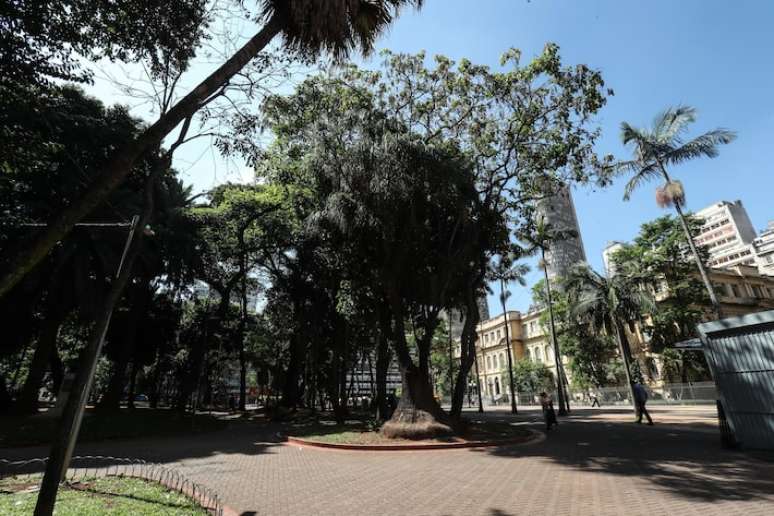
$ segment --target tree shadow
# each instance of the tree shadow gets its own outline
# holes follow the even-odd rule
[[[652,427],[626,422],[584,420],[580,417],[575,421],[564,420],[557,430],[550,432],[544,442],[530,446],[514,447],[508,446],[480,449],[475,451],[503,458],[541,457],[567,467],[587,472],[636,477],[651,483],[659,490],[691,500],[716,501],[732,501],[758,499],[770,499],[774,491],[774,464],[769,463],[773,455],[766,452],[729,451],[721,447],[719,434],[697,431],[696,425],[684,425],[684,429],[674,425],[659,426],[658,422]],[[531,421],[520,422],[543,432],[542,422],[533,417]]]

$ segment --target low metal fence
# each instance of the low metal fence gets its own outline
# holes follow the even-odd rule
[[[655,405],[715,405],[718,398],[717,390],[714,381],[702,382],[664,384],[656,387],[645,386],[650,396],[648,402]],[[630,389],[624,385],[582,390],[569,389],[570,404],[581,405],[592,405],[595,396],[600,405],[630,405]],[[517,397],[517,405],[522,406],[540,406],[540,392],[518,392]],[[482,396],[483,407],[493,407],[508,406],[510,402],[508,394],[493,396]],[[478,407],[478,398],[474,394],[469,401],[466,396],[463,407]],[[442,404],[448,406],[451,400],[447,397],[441,400]],[[554,391],[550,393],[556,405],[557,393]]]
[[[190,498],[209,512],[218,516],[222,516],[224,509],[221,499],[215,491],[191,480],[175,469],[161,464],[148,462],[141,459],[106,456],[73,456],[63,483],[70,484],[97,478],[112,477],[133,477],[155,482],[173,491],[178,492]],[[25,460],[13,461],[0,458],[0,480],[7,477],[34,478],[44,471],[48,458],[34,458]]]

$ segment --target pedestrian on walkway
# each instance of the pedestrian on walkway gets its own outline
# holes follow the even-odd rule
[[[553,405],[552,397],[545,392],[541,392],[540,397],[540,401],[546,425],[546,432],[550,431],[553,426],[557,426],[558,424],[555,411]]]
[[[641,425],[643,415],[645,415],[648,421],[647,425],[653,425],[653,421],[646,408],[646,404],[648,399],[648,394],[645,388],[640,381],[635,382],[633,387],[637,417],[637,423]]]
[[[592,402],[591,406],[592,408],[596,406],[601,408],[601,405],[596,394],[591,394]]]

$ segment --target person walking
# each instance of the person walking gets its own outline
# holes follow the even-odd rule
[[[546,425],[546,432],[550,431],[553,426],[557,426],[558,424],[555,411],[553,405],[552,397],[545,392],[541,392],[540,397],[540,401]]]
[[[637,417],[637,423],[641,425],[643,415],[645,415],[648,421],[647,425],[653,425],[652,419],[647,410],[646,405],[648,399],[648,395],[647,391],[640,381],[635,382],[633,387]]]
[[[601,407],[598,397],[596,394],[591,394],[592,404],[591,403],[591,408],[595,407]]]

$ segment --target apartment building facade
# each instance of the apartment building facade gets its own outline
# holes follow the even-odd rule
[[[741,201],[737,200],[733,202],[723,201],[717,202],[698,211],[695,215],[703,220],[704,224],[694,239],[697,245],[704,247],[709,253],[708,265],[713,268],[726,268],[738,265],[754,265],[756,261],[755,249],[753,243],[756,237],[756,232]]]

